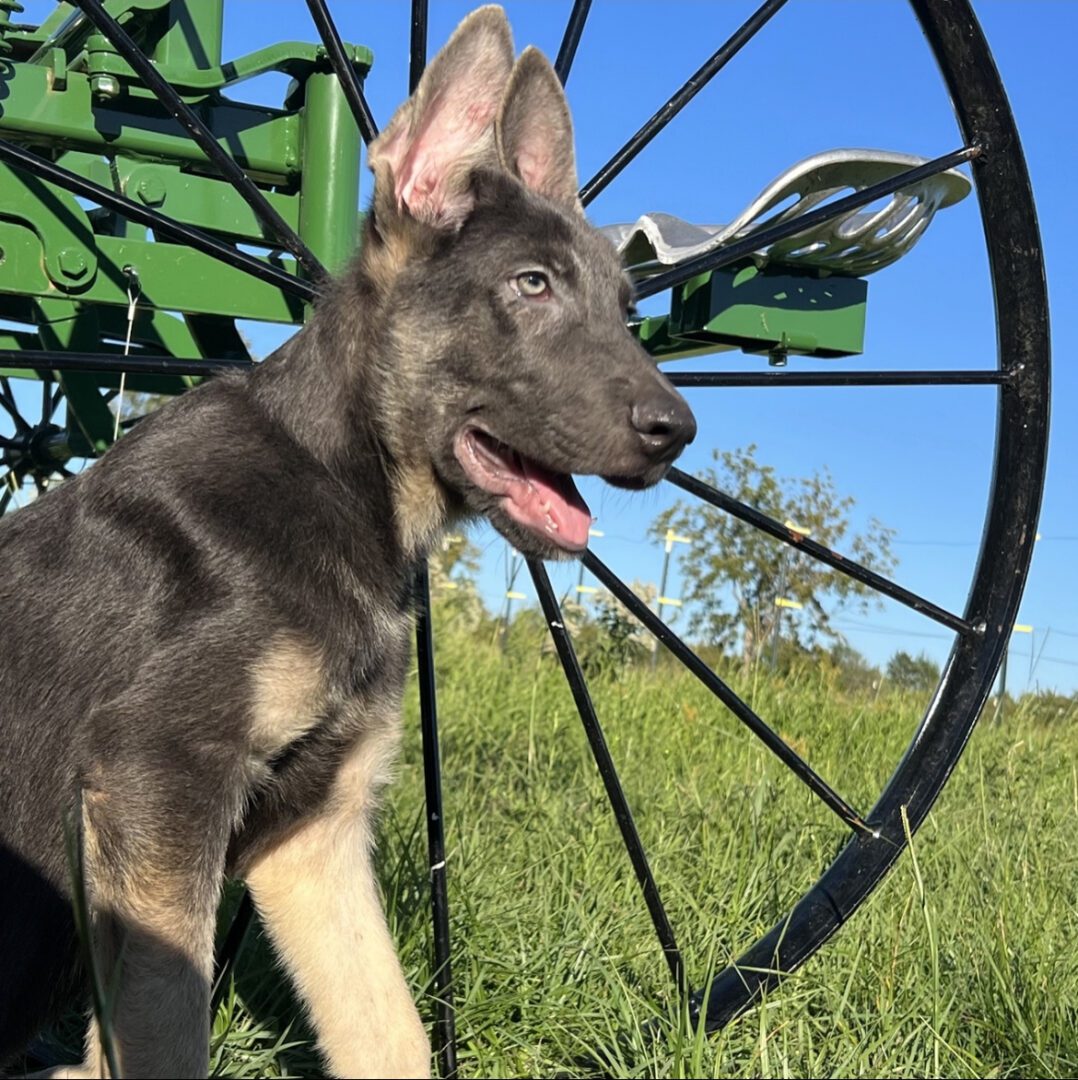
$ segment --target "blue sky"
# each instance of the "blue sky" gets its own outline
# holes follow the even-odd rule
[[[947,95],[911,12],[904,0],[792,0],[589,209],[595,223],[628,221],[649,210],[664,210],[697,222],[727,221],[770,180],[802,157],[836,147],[871,147],[934,156],[961,145]],[[681,463],[688,471],[707,465],[711,449],[757,444],[759,457],[790,477],[829,468],[839,491],[856,497],[855,524],[873,515],[897,529],[898,581],[952,610],[962,610],[979,544],[992,461],[995,391],[976,388],[699,390],[689,394],[702,433]],[[1019,689],[1029,676],[1031,644],[1040,654],[1033,681],[1071,692],[1078,684],[1078,618],[1073,561],[1078,554],[1078,503],[1073,496],[1078,443],[1072,426],[1078,383],[1073,363],[1076,317],[1068,300],[1074,289],[1075,100],[1069,51],[1078,32],[1078,6],[1058,0],[981,0],[975,5],[1011,98],[1032,176],[1048,266],[1056,365],[1049,475],[1036,559],[1019,619],[1037,632],[1014,637],[1010,682]],[[575,123],[580,178],[588,178],[757,5],[740,1],[675,3],[640,0],[595,0],[567,88]],[[900,263],[870,278],[865,357],[851,360],[795,361],[799,366],[978,367],[994,363],[994,328],[979,217],[973,199],[939,214],[917,248]],[[668,486],[636,497],[586,481],[584,490],[606,536],[594,542],[596,553],[628,580],[658,581],[663,550],[646,538],[648,524],[676,495]],[[372,47],[376,58],[366,89],[372,110],[382,125],[407,92],[408,6],[402,2],[332,4],[343,37]],[[944,658],[951,640],[943,629],[888,601],[881,610],[840,619],[849,641],[876,663],[901,648]],[[305,8],[293,0],[232,0],[226,18],[226,58],[285,37],[313,37]],[[530,43],[555,56],[570,6],[567,0],[523,0],[506,4],[518,48]],[[499,607],[504,589],[506,546],[487,528],[471,533],[486,554],[482,586],[490,606]],[[430,44],[433,53],[473,4],[431,0]],[[756,369],[763,361],[726,353],[712,363],[721,368]],[[270,101],[281,89],[269,78],[242,91]],[[577,575],[574,566],[555,573],[556,583],[568,589]],[[676,565],[667,593],[679,595]],[[269,349],[274,337],[255,335],[256,342]]]
[[[786,167],[811,154],[838,147],[868,147],[934,156],[959,147],[961,139],[940,77],[906,0],[792,0],[590,208],[596,224],[634,220],[642,211],[663,210],[703,224],[727,221]],[[962,610],[979,546],[991,469],[995,392],[974,388],[719,390],[688,391],[701,433],[680,464],[689,472],[707,465],[711,449],[758,444],[758,458],[794,478],[828,467],[840,492],[856,497],[855,526],[874,516],[896,529],[897,581],[952,610]],[[1074,495],[1078,439],[1071,421],[1078,403],[1074,266],[1076,150],[1071,50],[1078,35],[1078,5],[1064,0],[974,0],[1010,96],[1033,180],[1048,270],[1056,363],[1048,482],[1035,561],[1019,619],[1036,632],[1014,638],[1010,682],[1018,690],[1029,678],[1031,645],[1040,655],[1033,682],[1070,692],[1078,686],[1078,620],[1073,563],[1078,554],[1078,502]],[[567,88],[574,117],[580,178],[586,180],[756,7],[756,0],[595,0]],[[847,360],[792,360],[799,367],[984,367],[994,363],[994,329],[979,215],[972,197],[939,215],[912,254],[870,280],[865,356]],[[380,125],[407,94],[408,4],[400,0],[339,0],[330,6],[345,39],[370,46],[376,56],[366,93]],[[593,542],[598,555],[628,580],[658,581],[663,549],[647,539],[647,526],[677,495],[669,486],[634,496],[589,481],[581,485],[606,536]],[[839,619],[849,642],[878,664],[901,648],[943,659],[951,643],[947,631],[889,601],[880,610]],[[301,0],[231,0],[226,6],[224,57],[235,57],[281,39],[317,40]],[[530,43],[556,55],[571,0],[510,0],[506,5],[519,49]],[[476,528],[471,534],[485,554],[481,586],[491,608],[503,604],[506,547],[490,529]],[[430,0],[430,49],[435,52],[473,3]],[[268,75],[237,88],[233,97],[278,104],[287,79]],[[722,369],[755,370],[765,361],[728,352],[708,363]],[[257,350],[265,354],[282,338],[280,328],[250,327]],[[567,590],[576,581],[576,565],[555,571],[555,583]],[[37,18],[52,5],[30,0],[26,18]],[[676,563],[666,593],[679,595]],[[371,190],[364,170],[362,202]],[[532,593],[524,573],[517,588]]]

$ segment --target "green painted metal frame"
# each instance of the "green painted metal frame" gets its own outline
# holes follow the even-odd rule
[[[0,165],[0,321],[0,346],[12,349],[121,353],[130,293],[137,281],[138,305],[132,337],[142,351],[183,358],[246,357],[236,319],[301,325],[309,307],[287,291],[180,244],[160,241],[110,210],[89,209],[71,193],[13,166]],[[223,0],[106,0],[104,8],[123,25],[261,191],[273,208],[329,270],[341,268],[355,248],[358,226],[360,138],[322,45],[285,41],[222,64]],[[65,169],[231,244],[264,249],[261,258],[292,275],[298,273],[294,258],[280,254],[247,202],[216,172],[206,156],[74,5],[61,2],[39,28],[28,28],[0,18],[0,137],[44,152]],[[111,443],[115,421],[104,395],[120,378],[108,373],[69,372],[58,375],[66,396],[69,444],[95,457]],[[243,80],[270,70],[287,73],[293,80],[279,110],[231,100],[222,94]],[[197,379],[132,374],[126,386],[157,393],[179,393]],[[361,79],[374,61],[370,49],[345,44],[346,59]],[[37,378],[35,369],[11,369],[11,376]]]
[[[111,211],[87,209],[73,194],[12,166],[0,164],[0,318],[39,326],[2,334],[5,348],[116,352],[117,310],[126,312],[133,275],[138,275],[139,308],[134,337],[148,351],[190,359],[246,355],[235,327],[237,318],[299,325],[308,306],[284,290],[182,245],[159,241]],[[323,45],[286,41],[222,63],[223,0],[105,0],[104,8],[119,21],[264,194],[270,205],[329,270],[340,269],[354,250],[358,229],[360,137]],[[28,28],[0,18],[1,138],[47,149],[62,167],[227,242],[264,248],[263,258],[292,275],[299,272],[293,259],[274,248],[253,210],[228,182],[217,176],[204,153],[134,74],[128,64],[72,3],[62,2],[39,28]],[[805,277],[745,266],[704,274],[674,292],[670,314],[643,319],[636,331],[657,360],[735,348],[783,359],[787,353],[842,357],[861,351],[867,285],[858,279]],[[111,442],[114,424],[102,393],[118,380],[96,372],[62,375],[73,444],[101,453]],[[294,79],[280,109],[232,101],[221,92],[271,69]],[[139,374],[127,385],[180,393],[192,380]],[[346,60],[362,79],[374,58],[364,46],[343,44]],[[36,378],[33,369],[11,369],[13,375]]]

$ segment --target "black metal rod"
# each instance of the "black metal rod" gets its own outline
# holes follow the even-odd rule
[[[568,21],[554,66],[554,70],[563,86],[566,84],[589,12],[593,0],[574,0],[574,4]]]
[[[580,190],[581,201],[586,206],[596,197],[724,66],[741,50],[784,4],[787,0],[766,0],[760,7],[617,152]]]
[[[685,666],[801,780],[849,827],[870,832],[863,818],[840,796],[661,620],[644,602],[589,550],[582,557],[585,567]]]
[[[891,598],[959,633],[966,635],[978,632],[973,624],[889,580],[778,521],[675,467],[670,469],[666,478],[670,483],[743,521],[878,592]]]
[[[0,350],[0,367],[65,371],[120,372],[171,375],[209,375],[219,371],[253,367],[252,362],[236,359],[191,359],[162,356],[130,355],[119,353],[89,353],[54,351],[42,351]]]
[[[761,372],[664,372],[674,386],[691,388],[714,387],[869,387],[937,385],[1002,385],[1012,380],[1012,374],[998,370],[951,370],[859,371],[795,372],[791,371]]]
[[[220,145],[212,132],[160,74],[134,41],[119,24],[103,7],[100,0],[73,0],[155,95],[159,101],[185,130],[247,203],[274,239],[294,255],[312,279],[317,282],[328,276],[323,266],[299,236],[271,205],[260,190]]]
[[[19,411],[14,396],[7,378],[0,375],[0,404],[9,414],[17,429],[21,432],[28,432],[31,428]]]
[[[131,221],[144,225],[173,241],[186,245],[308,301],[315,299],[317,292],[311,284],[223,242],[199,230],[176,221],[78,175],[6,140],[0,140],[0,160],[119,213]]]
[[[450,938],[443,808],[432,629],[430,618],[430,596],[428,571],[425,564],[417,571],[415,588],[417,610],[416,633],[422,740],[434,942],[434,971],[435,1017],[432,1042],[439,1061],[439,1070],[443,1080],[457,1075],[455,1019],[450,951]]]
[[[234,970],[255,913],[254,905],[250,892],[245,888],[215,962],[215,971],[211,995],[211,1022],[226,992],[230,975]]]
[[[979,146],[967,146],[917,166],[784,222],[759,228],[738,239],[722,245],[711,251],[676,264],[668,270],[647,279],[635,287],[636,298],[642,299],[683,283],[693,276],[739,261],[775,243],[846,215],[896,191],[976,158],[982,152]]]
[[[342,40],[329,12],[324,0],[307,0],[307,4],[326,51],[365,144],[369,145],[378,134],[378,129],[365,97],[360,81],[346,55]]]
[[[683,960],[660,895],[592,701],[559,605],[543,564],[529,558],[528,564],[546,620],[616,820],[666,960],[679,993],[686,991]]]
[[[415,92],[426,65],[428,14],[428,0],[412,0],[411,11],[409,85],[409,93]]]

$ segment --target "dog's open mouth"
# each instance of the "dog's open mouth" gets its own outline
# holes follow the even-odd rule
[[[470,480],[484,491],[500,497],[502,508],[517,523],[565,551],[577,552],[586,548],[592,517],[571,476],[550,470],[478,428],[466,427],[457,434],[454,443],[454,454]]]

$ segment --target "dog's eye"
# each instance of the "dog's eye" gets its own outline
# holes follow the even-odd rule
[[[516,276],[514,280],[517,291],[521,295],[534,298],[545,296],[550,290],[549,282],[545,274],[538,271],[527,271]]]

